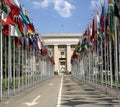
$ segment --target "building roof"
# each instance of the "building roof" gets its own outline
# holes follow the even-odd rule
[[[73,44],[71,45],[76,44],[80,41],[78,40],[82,40],[81,37],[82,39],[82,34],[78,33],[76,33],[72,34],[74,33],[69,34],[71,33],[67,34],[69,33],[65,33],[63,34],[43,34],[41,35],[41,39],[45,45],[55,45],[56,44],[61,45],[65,44],[63,45],[67,44],[65,45],[69,44]]]
[[[68,37],[73,38],[80,38],[82,35],[82,33],[63,33],[59,34],[41,34],[41,38],[56,38],[54,37],[59,38],[64,38]]]

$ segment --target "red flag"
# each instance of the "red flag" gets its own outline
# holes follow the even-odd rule
[[[104,6],[102,6],[102,10],[100,19],[101,29],[102,35],[104,32],[105,22],[105,18],[104,14],[105,16]]]
[[[28,33],[33,34],[31,33],[35,32],[35,30],[33,24],[27,24]]]
[[[21,45],[22,47],[22,39],[17,37],[15,37],[15,45],[17,46]]]
[[[16,17],[15,20],[16,24],[18,24],[18,27],[22,35],[22,37],[24,37],[24,33],[23,24],[20,18],[18,17]]]
[[[2,33],[6,36],[10,35],[9,34],[9,25],[4,25],[3,30],[2,28]]]
[[[18,0],[6,0],[6,4],[10,7],[10,11],[6,19],[7,20],[2,20],[2,23],[5,24],[10,24],[14,25],[15,24],[14,20],[14,16],[18,16],[20,13],[20,9]]]

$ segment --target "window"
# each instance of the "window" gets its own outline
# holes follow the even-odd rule
[[[64,55],[64,51],[63,52],[62,50],[61,55]]]
[[[75,49],[76,45],[71,45],[71,48],[74,49]]]
[[[60,65],[65,65],[65,62],[60,62]]]
[[[49,45],[47,46],[49,49],[53,49],[55,47],[53,45]]]
[[[58,48],[66,48],[66,45],[58,45]]]

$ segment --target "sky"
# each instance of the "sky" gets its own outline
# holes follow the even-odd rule
[[[31,19],[37,32],[40,34],[55,33],[84,33],[85,29],[86,31],[87,26],[93,18],[93,17],[95,14],[96,7],[99,11],[101,8],[101,4],[103,4],[104,0],[20,0],[22,7],[23,7],[27,10],[29,18]]]

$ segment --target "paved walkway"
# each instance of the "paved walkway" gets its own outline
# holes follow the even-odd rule
[[[74,79],[70,76],[64,76],[63,84],[62,97],[62,102],[61,107],[120,107],[120,100],[115,99],[117,98],[113,98],[109,96],[107,96],[109,95],[105,93],[98,90],[93,89],[95,88],[90,87],[82,82],[78,81],[80,80]]]
[[[106,94],[103,92],[98,91],[100,90],[95,90],[94,88],[90,87],[82,82],[78,81],[80,80],[75,79],[68,75],[63,75],[65,76],[55,76],[55,78],[53,78],[41,83],[40,85],[31,90],[31,88],[29,91],[25,91],[25,92],[19,95],[12,97],[6,101],[0,103],[0,107],[120,107],[120,100],[110,97]]]

